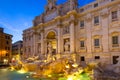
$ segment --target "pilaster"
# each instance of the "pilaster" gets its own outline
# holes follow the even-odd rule
[[[41,34],[41,54],[45,54],[44,45],[44,31],[42,29]]]
[[[104,36],[103,35],[102,40],[103,52],[109,52],[109,19],[108,21],[109,17],[108,19],[109,13],[107,12],[109,12],[107,8],[106,8],[102,10],[101,13],[102,18],[101,21],[102,19],[102,24],[105,24],[103,25],[102,26],[102,31],[104,32],[102,32]]]
[[[33,33],[34,45],[34,51],[32,55],[32,56],[36,55],[37,51],[37,49],[36,38],[37,32],[35,32]]]
[[[85,18],[86,22],[86,28],[87,26],[86,30],[87,36],[86,34],[87,39],[86,42],[87,46],[86,44],[87,49],[87,53],[92,53],[92,36],[91,38],[92,34],[92,31],[91,33],[92,29],[91,31],[92,25],[92,15],[89,13],[88,13]]]
[[[58,25],[58,53],[61,53],[61,25]]]

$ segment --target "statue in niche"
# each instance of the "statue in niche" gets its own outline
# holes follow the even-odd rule
[[[39,43],[38,48],[38,53],[41,53],[41,45]]]
[[[64,48],[66,53],[67,52],[70,50],[70,44],[69,40],[66,40],[65,43]]]
[[[49,41],[48,46],[48,54],[51,54],[52,56],[52,49],[53,51],[52,45]]]
[[[66,27],[66,32],[69,33],[69,27],[70,26]]]
[[[63,28],[64,32],[64,34],[70,33],[69,32],[69,26]]]
[[[120,73],[120,55],[116,60],[118,61],[116,65],[115,66],[114,72],[116,73]]]
[[[119,65],[120,67],[120,55],[118,59],[117,57],[117,62],[118,60],[117,65]]]

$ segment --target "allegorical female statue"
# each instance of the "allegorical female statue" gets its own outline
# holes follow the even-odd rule
[[[69,40],[66,40],[64,47],[65,48],[65,52],[69,51],[70,49],[70,44]]]
[[[48,46],[48,54],[52,54],[52,53],[53,47],[52,49],[52,45],[49,41]]]

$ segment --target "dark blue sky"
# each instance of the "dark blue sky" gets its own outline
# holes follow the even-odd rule
[[[5,30],[5,32],[13,35],[13,42],[20,40],[22,40],[22,32],[23,30],[32,26],[32,20],[33,20],[35,16],[40,15],[44,10],[45,5],[47,4],[47,0],[0,0],[0,27],[3,27]],[[95,0],[79,0],[79,5],[82,6],[87,4]],[[64,2],[68,0],[58,0],[57,3],[58,4],[64,3]]]

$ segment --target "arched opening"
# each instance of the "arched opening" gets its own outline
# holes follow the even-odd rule
[[[55,39],[56,34],[54,34],[56,33],[52,31],[48,33],[47,38],[48,39]]]
[[[47,53],[53,55],[55,55],[56,54],[57,46],[56,33],[52,31],[48,33],[46,37],[47,41]]]

